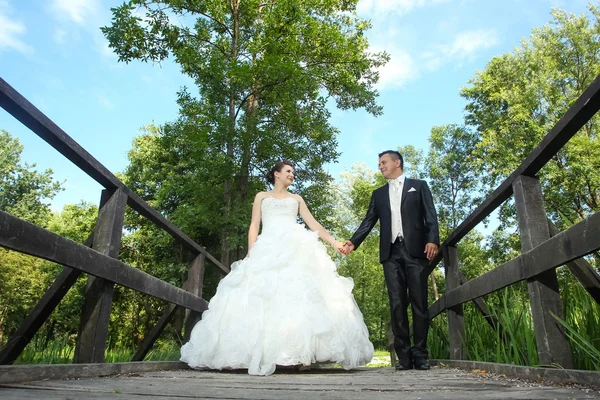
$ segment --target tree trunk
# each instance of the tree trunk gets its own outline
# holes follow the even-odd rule
[[[225,179],[224,186],[224,197],[223,216],[224,226],[221,235],[221,264],[229,266],[231,262],[230,246],[229,239],[232,233],[231,225],[228,221],[231,210],[233,194],[234,192],[233,188],[234,184],[233,175],[233,155],[234,151],[233,144],[236,133],[236,95],[235,90],[230,80],[229,109],[229,116],[230,122],[229,135],[226,146],[227,159],[230,163],[229,166],[231,169]],[[232,15],[232,40],[230,58],[232,62],[238,58],[239,24],[239,0],[231,0],[230,4]]]

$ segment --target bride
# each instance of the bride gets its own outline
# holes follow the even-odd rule
[[[181,359],[194,368],[207,367],[211,369],[248,369],[248,373],[254,375],[268,375],[273,373],[277,365],[310,365],[317,362],[335,362],[347,370],[366,364],[372,359],[374,350],[361,314],[352,295],[353,280],[337,274],[335,264],[328,255],[325,246],[318,241],[318,236],[340,252],[344,245],[333,239],[312,216],[303,199],[287,190],[294,180],[294,170],[291,162],[276,162],[266,178],[273,186],[273,190],[256,194],[248,236],[249,253],[244,260],[233,263],[230,273],[222,279],[202,318],[192,330],[190,341],[181,347]],[[312,232],[297,222],[298,213]],[[258,234],[261,221],[263,230]]]

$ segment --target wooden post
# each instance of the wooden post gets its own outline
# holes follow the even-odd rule
[[[564,368],[569,369],[573,368],[571,348],[563,327],[552,315],[553,314],[564,320],[557,278],[556,270],[552,269],[535,276],[528,280],[528,286],[532,313],[535,331],[539,361],[541,365],[557,364]],[[544,206],[543,195],[539,179],[520,175],[513,184],[513,188],[521,241],[523,253],[550,239],[550,235]]]
[[[187,285],[186,290],[191,293],[199,297],[202,297],[203,285],[205,269],[205,257],[203,254],[199,254],[194,260],[188,272]],[[201,319],[201,314],[188,309],[186,309],[185,312],[184,335],[184,340],[185,342],[189,341],[191,332],[196,323]]]
[[[43,296],[19,327],[10,337],[6,345],[0,352],[0,365],[12,364],[19,356],[34,336],[49,317],[56,307],[81,275],[81,271],[67,267],[63,269]],[[92,247],[93,234],[92,233],[83,244],[89,247]]]
[[[83,308],[80,327],[76,345],[74,359],[74,363],[99,363],[104,361],[109,322],[114,288],[114,283],[88,275],[85,303]],[[127,196],[121,189],[115,190],[103,190],[98,219],[94,233],[93,249],[104,254],[116,259],[119,253],[125,212],[127,201]]]
[[[451,308],[447,312],[450,347],[450,359],[457,360],[468,359],[466,344],[466,336],[464,322],[463,305],[461,304]],[[446,276],[447,292],[460,286],[460,275],[457,248],[453,246],[448,246],[443,248],[443,252]]]

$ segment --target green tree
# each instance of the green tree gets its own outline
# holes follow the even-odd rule
[[[45,287],[45,278],[41,268],[44,261],[33,257],[0,248],[0,345],[4,344],[8,337],[20,324],[27,315],[29,311],[43,294]]]
[[[466,122],[476,129],[481,138],[475,150],[480,169],[485,172],[483,182],[488,190],[492,190],[520,164],[600,72],[600,44],[598,37],[600,30],[600,12],[597,6],[589,5],[589,15],[575,15],[556,9],[552,11],[553,20],[550,24],[534,29],[529,39],[524,39],[514,51],[493,58],[483,71],[479,72],[462,91],[462,96],[468,101]],[[540,173],[547,211],[563,228],[566,223],[563,216],[572,221],[577,221],[600,209],[600,143],[598,136],[599,117],[595,115],[548,164]],[[509,201],[502,209],[501,220],[509,225],[515,210]]]
[[[18,253],[4,250],[0,250],[0,343],[7,338],[2,338],[3,334],[10,335],[22,322],[32,308],[39,300],[64,267],[44,260]],[[46,229],[79,243],[83,243],[92,232],[96,223],[98,210],[96,206],[82,202],[76,205],[65,205],[62,211],[52,213],[46,224]],[[53,312],[41,331],[46,343],[56,335],[76,334],[83,303],[83,295],[85,288],[85,279],[80,279],[59,304]]]
[[[36,164],[30,165],[21,161],[21,154],[23,150],[23,146],[5,130],[0,130],[0,209],[20,218],[24,219],[39,226],[45,226],[51,214],[50,205],[44,202],[51,199],[61,190],[61,183],[54,181],[50,168],[40,173],[35,170]]]
[[[382,112],[375,102],[377,94],[373,87],[378,79],[377,69],[387,61],[387,54],[371,54],[364,34],[370,23],[357,17],[354,11],[358,0],[291,0],[283,2],[192,0],[164,1],[132,0],[113,10],[112,25],[101,29],[122,62],[136,60],[159,62],[172,55],[183,72],[194,79],[199,92],[199,98],[195,98],[186,89],[179,93],[180,116],[177,121],[164,127],[161,142],[180,162],[172,161],[177,168],[172,177],[176,183],[170,184],[168,175],[160,184],[168,187],[181,185],[179,180],[184,179],[189,201],[170,195],[164,197],[191,216],[210,207],[206,229],[219,234],[221,261],[227,264],[243,250],[252,193],[265,186],[259,179],[277,159],[285,158],[297,165],[296,190],[304,195],[310,205],[318,211],[324,199],[323,188],[330,179],[321,166],[337,158],[336,129],[327,122],[330,115],[326,105],[331,98],[340,109],[363,108],[376,116]],[[199,203],[195,196],[217,198],[205,206],[196,207]],[[184,170],[189,176],[182,179]]]
[[[47,225],[47,229],[62,236],[79,243],[84,243],[92,233],[96,224],[98,213],[98,207],[88,202],[82,201],[77,204],[68,204],[63,207],[62,211],[52,213]]]
[[[478,198],[478,171],[472,167],[475,161],[473,156],[473,152],[479,140],[478,136],[466,127],[456,125],[433,126],[429,140],[430,144],[429,153],[426,160],[427,175],[432,193],[434,197],[440,226],[440,234],[442,241],[468,216]]]
[[[51,216],[50,206],[45,202],[61,190],[61,184],[54,181],[51,170],[40,172],[35,170],[36,164],[30,165],[21,161],[22,145],[5,130],[0,130],[0,210],[1,210],[45,228]],[[0,249],[0,344],[4,340],[4,336],[15,329],[42,294],[44,289],[44,276],[40,268],[44,261],[14,252]]]
[[[66,204],[60,212],[53,212],[46,229],[78,243],[84,243],[93,232],[96,224],[98,213],[98,206],[82,201],[77,204]],[[81,313],[83,306],[85,289],[87,280],[84,273],[65,296],[51,315],[42,330],[47,344],[55,336],[76,335],[79,326]],[[43,262],[40,267],[44,277],[44,283],[46,288],[51,284],[59,273],[63,270],[63,266],[47,262]],[[44,294],[42,289],[38,296]]]
[[[404,161],[404,174],[408,177],[414,179],[428,179],[428,172],[426,169],[426,164],[427,160],[424,151],[416,148],[412,145],[407,145],[398,147],[398,151],[402,154]],[[379,181],[383,184],[385,180],[382,175],[379,175],[381,180]]]
[[[389,307],[383,271],[379,262],[379,237],[377,225],[361,246],[347,257],[337,256],[340,274],[351,277],[354,282],[354,296],[359,307],[362,312],[370,334],[370,339],[377,348],[384,348],[388,342],[387,337],[389,314]],[[380,174],[376,174],[363,164],[355,164],[351,169],[344,172],[338,182],[330,188],[330,202],[332,234],[341,240],[348,239],[361,222],[366,212],[370,199],[372,191],[380,185],[383,178]]]

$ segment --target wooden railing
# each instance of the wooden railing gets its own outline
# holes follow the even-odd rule
[[[88,281],[75,352],[74,363],[98,363],[104,361],[114,285],[118,284],[171,303],[158,322],[138,348],[132,361],[142,361],[179,307],[186,308],[186,336],[207,306],[207,302],[201,298],[206,258],[224,275],[230,270],[127,187],[122,182],[46,116],[0,77],[0,106],[103,186],[97,222],[93,233],[84,244],[77,243],[15,217],[0,210],[0,246],[60,264],[65,267],[42,298],[16,331],[11,335],[6,346],[0,352],[0,364],[10,364],[14,362],[81,274],[88,274]],[[192,255],[187,281],[179,288],[128,265],[118,260],[125,213],[127,205],[169,234]]]
[[[134,193],[48,118],[0,78],[0,106],[6,110],[104,187],[96,228],[85,244],[79,244],[0,211],[0,246],[62,264],[64,268],[40,301],[0,352],[0,364],[10,364],[16,359],[80,275],[85,272],[89,278],[74,362],[103,362],[114,283],[118,284],[172,303],[139,347],[134,357],[135,362],[142,360],[179,307],[188,308],[187,333],[208,305],[201,297],[206,258],[224,274],[229,273],[227,268]],[[600,277],[582,257],[600,249],[600,213],[596,213],[563,232],[559,232],[546,218],[541,187],[536,175],[543,167],[600,108],[600,75],[580,97],[523,163],[445,240],[438,255],[424,272],[427,276],[443,259],[448,291],[429,308],[432,319],[447,309],[448,317],[451,359],[468,359],[462,305],[470,300],[496,330],[501,328],[481,297],[526,279],[528,283],[540,365],[557,364],[565,368],[572,368],[571,351],[565,334],[552,315],[563,316],[555,269],[566,264],[590,295],[600,304]],[[118,257],[125,210],[127,205],[168,233],[194,255],[183,290],[118,261]],[[523,251],[521,255],[470,281],[466,280],[459,270],[457,243],[510,197],[514,196]]]
[[[573,368],[570,345],[563,328],[553,316],[562,317],[563,313],[556,272],[557,267],[567,265],[574,275],[596,302],[600,303],[600,276],[582,257],[600,249],[600,213],[596,213],[563,232],[559,232],[547,218],[544,206],[542,188],[536,175],[546,164],[600,109],[600,74],[517,169],[488,196],[485,201],[458,226],[441,245],[441,251],[424,272],[427,276],[443,260],[446,278],[447,292],[429,308],[431,320],[447,309],[451,359],[459,360],[468,359],[466,344],[468,339],[465,334],[463,304],[472,300],[494,329],[501,329],[497,321],[490,313],[482,297],[523,280],[527,280],[540,365],[558,365],[564,368]],[[514,196],[522,248],[521,255],[468,282],[459,269],[457,243],[510,197]]]

